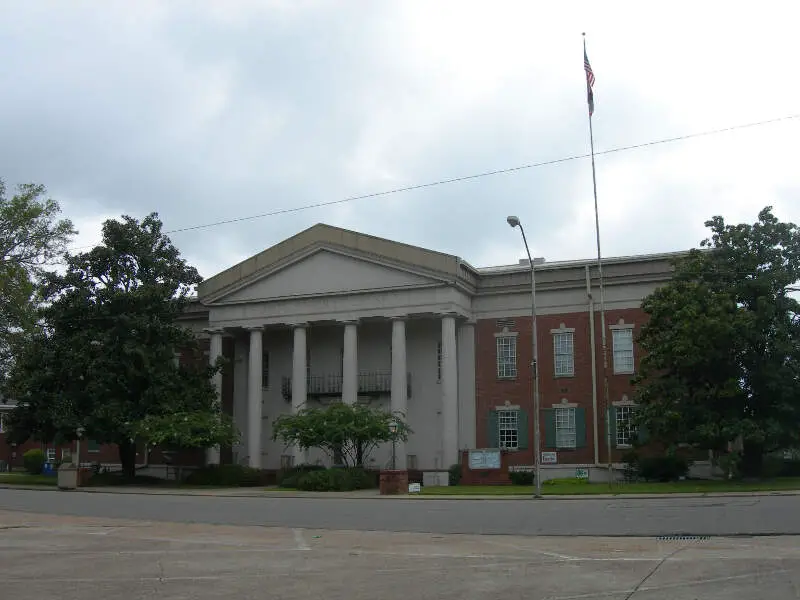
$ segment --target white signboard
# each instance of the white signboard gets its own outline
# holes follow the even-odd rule
[[[557,464],[557,452],[541,452],[541,464]]]
[[[485,449],[481,450],[470,450],[468,454],[469,458],[469,468],[472,470],[497,469],[501,469],[501,451],[496,449]]]
[[[420,493],[421,491],[421,487],[420,483],[410,483],[409,486],[408,493],[411,494],[416,493]]]

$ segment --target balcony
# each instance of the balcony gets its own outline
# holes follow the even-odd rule
[[[391,371],[363,371],[358,374],[358,395],[387,395],[391,393]],[[312,375],[307,376],[307,397],[319,397],[342,396],[342,382],[343,378],[341,374]],[[281,389],[285,400],[290,401],[292,393],[292,377],[283,377]],[[411,398],[411,373],[407,373],[407,385],[408,397]]]

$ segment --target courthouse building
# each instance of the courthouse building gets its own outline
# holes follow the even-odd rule
[[[413,432],[406,443],[396,445],[396,467],[439,473],[458,461],[464,449],[504,448],[504,462],[524,467],[533,464],[531,270],[527,260],[508,266],[476,268],[459,257],[325,225],[320,223],[204,281],[182,320],[206,340],[209,361],[222,354],[230,364],[215,380],[225,410],[231,413],[243,435],[241,444],[209,459],[271,469],[307,461],[328,461],[314,449],[306,454],[272,439],[272,423],[281,414],[341,401],[403,412]],[[536,258],[542,447],[551,476],[566,468],[601,466],[608,463],[603,387],[599,293],[596,260],[550,262]],[[609,366],[611,460],[616,463],[630,442],[625,424],[634,409],[631,382],[641,358],[634,339],[645,318],[641,300],[671,278],[670,253],[603,259]],[[371,466],[385,469],[390,463],[391,445],[373,452]]]

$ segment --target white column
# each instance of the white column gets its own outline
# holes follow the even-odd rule
[[[458,361],[458,407],[459,429],[459,450],[475,448],[476,442],[476,391],[475,368],[475,321],[468,321],[459,326],[457,355]]]
[[[222,354],[222,329],[208,329],[207,332],[210,336],[209,359],[209,364],[213,365]],[[212,379],[212,384],[215,390],[216,396],[217,410],[222,411],[222,372],[217,372]],[[220,450],[219,446],[206,449],[206,463],[209,465],[216,465],[220,464]]]
[[[253,468],[261,468],[262,440],[262,370],[263,350],[262,327],[250,328],[250,339],[248,379],[247,414],[247,441],[248,465]]]
[[[293,348],[292,391],[292,413],[295,414],[305,407],[307,399],[307,375],[306,371],[307,333],[306,324],[294,324],[293,333],[294,339]],[[294,447],[295,466],[307,462],[307,452],[301,448]]]
[[[407,383],[406,331],[404,318],[393,318],[392,323],[391,384],[391,412],[400,412],[407,423],[407,400],[408,396]],[[396,458],[396,468],[403,471],[407,468],[406,460],[407,458],[405,442],[398,441],[395,448]]]
[[[342,395],[342,399],[344,403],[352,405],[356,404],[358,393],[358,362],[357,357],[358,353],[357,346],[357,321],[345,321],[344,326],[343,360]]]
[[[458,393],[455,316],[445,314],[442,318],[442,421],[443,463],[442,468],[448,468],[458,461]]]

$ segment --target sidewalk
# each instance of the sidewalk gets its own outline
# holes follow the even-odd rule
[[[210,489],[194,488],[172,488],[118,487],[104,486],[102,487],[83,487],[70,491],[85,493],[125,494],[179,496],[215,497],[277,498],[357,499],[427,501],[434,500],[511,500],[530,501],[534,499],[531,495],[405,495],[381,496],[376,489],[347,492],[320,492],[282,491],[275,488],[214,488]],[[800,490],[784,490],[778,491],[694,493],[628,494],[545,495],[540,501],[557,500],[588,500],[693,498],[715,498],[781,496],[800,496]],[[16,489],[59,492],[57,486],[45,486],[0,484],[0,489]]]

